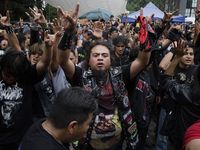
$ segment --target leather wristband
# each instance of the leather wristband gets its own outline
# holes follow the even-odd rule
[[[173,28],[172,28],[169,33],[168,39],[174,41],[178,41],[181,37],[182,33],[178,32],[179,31],[175,29]]]
[[[170,52],[174,53],[172,54],[175,55],[176,53],[176,52],[174,48],[172,47],[170,50]]]
[[[5,29],[7,34],[10,34],[14,32],[13,27],[12,29],[12,25],[8,26],[10,27],[5,26],[4,29]]]
[[[64,31],[62,34],[62,36],[60,40],[58,45],[58,49],[62,50],[63,51],[64,51],[71,48],[72,38],[72,34],[69,34]]]

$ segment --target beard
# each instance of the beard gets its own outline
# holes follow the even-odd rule
[[[93,74],[94,78],[95,77],[98,84],[98,85],[103,86],[107,85],[108,81],[108,70],[92,70]]]
[[[94,77],[99,78],[105,77],[107,75],[108,71],[106,70],[99,70],[93,69],[95,70],[92,70]]]

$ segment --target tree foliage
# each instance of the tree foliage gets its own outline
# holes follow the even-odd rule
[[[18,21],[20,17],[26,19],[24,20],[28,19],[28,18],[25,13],[25,12],[29,10],[28,9],[29,7],[33,7],[35,2],[35,0],[1,0],[0,7],[0,12],[2,15],[6,15],[6,11],[9,10],[10,12],[10,16],[12,21]]]
[[[43,13],[45,17],[48,21],[52,22],[52,19],[57,18],[57,8],[54,7],[48,4],[47,4],[43,11]]]
[[[29,7],[34,8],[35,5],[37,8],[42,10],[44,15],[48,21],[53,19],[57,17],[57,9],[53,7],[52,6],[47,4],[42,0],[0,0],[0,14],[4,15],[2,16],[6,15],[6,11],[9,10],[10,12],[11,21],[19,21],[20,16],[25,21],[29,21],[29,19],[27,15],[24,13],[26,12],[30,13]]]

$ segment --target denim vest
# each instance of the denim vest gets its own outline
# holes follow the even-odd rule
[[[34,85],[34,87],[38,94],[41,104],[42,105],[45,116],[49,116],[49,114],[53,104],[54,104],[55,99],[55,95],[52,82],[49,78],[48,75],[48,73],[45,73],[45,76],[43,80]]]
[[[135,149],[136,145],[138,141],[137,128],[134,115],[130,107],[130,102],[128,97],[128,93],[126,89],[125,84],[122,78],[122,72],[121,67],[118,67],[114,68],[110,67],[109,71],[110,81],[111,82],[118,108],[119,112],[119,118],[121,122],[123,135],[126,141],[128,149]],[[83,88],[90,92],[91,93],[98,99],[99,99],[100,93],[100,89],[97,84],[96,81],[95,76],[94,78],[91,70],[88,71],[84,71],[83,73],[82,84]],[[95,115],[94,115],[91,123],[89,128],[87,132],[82,139],[81,138],[77,144],[76,142],[75,148],[78,149],[87,149],[88,143],[90,139],[93,128],[94,127]]]

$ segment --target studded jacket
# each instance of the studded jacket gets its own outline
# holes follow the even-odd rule
[[[135,149],[136,145],[138,141],[137,128],[134,115],[130,107],[130,102],[128,97],[128,93],[126,89],[125,84],[122,78],[122,71],[121,67],[117,67],[115,68],[110,67],[109,72],[110,81],[114,92],[117,105],[119,112],[119,118],[121,122],[122,128],[122,132],[127,144],[127,148],[130,150]],[[95,77],[93,75],[91,70],[87,71],[83,72],[82,82],[82,86],[84,86],[88,87],[83,89],[88,89],[89,93],[90,92],[98,99],[100,95],[100,87],[97,85]],[[75,144],[75,149],[82,149],[80,150],[87,149],[87,148],[94,125],[95,116],[94,114],[92,121],[88,130],[84,137]]]

